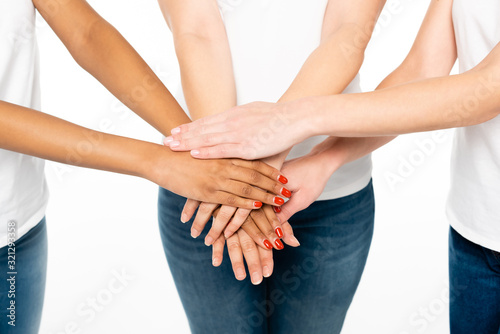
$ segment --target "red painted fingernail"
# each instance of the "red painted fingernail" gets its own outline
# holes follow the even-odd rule
[[[284,204],[284,200],[283,199],[279,197],[275,197],[274,199],[274,203],[278,205],[282,205]]]
[[[273,247],[270,241],[266,240],[264,240],[264,244],[266,248],[271,250],[272,248],[273,250]]]
[[[278,239],[275,240],[275,244],[277,248],[277,249],[281,250],[284,249],[284,246],[282,242]]]
[[[278,181],[283,184],[287,184],[288,183],[288,179],[282,175],[281,175],[278,177]]]
[[[280,213],[281,211],[281,207],[279,207],[273,206],[273,208],[276,213]]]
[[[254,202],[254,207],[259,208],[263,207],[262,206],[262,202]]]
[[[283,233],[282,229],[279,227],[278,226],[275,230],[276,233],[279,238],[282,238],[284,234]]]
[[[281,194],[286,197],[289,198],[291,197],[291,193],[288,189],[284,188],[281,189]]]

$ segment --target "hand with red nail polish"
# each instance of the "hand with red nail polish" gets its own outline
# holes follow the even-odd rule
[[[275,204],[275,196],[281,196],[289,191],[283,183],[287,180],[278,170],[260,161],[247,161],[236,159],[212,160],[196,160],[186,153],[174,153],[163,150],[163,155],[157,155],[158,163],[153,164],[148,174],[150,180],[178,194],[192,199],[209,203],[215,203],[248,209],[260,208],[264,204]],[[172,159],[164,159],[164,155],[173,155]]]
[[[341,138],[330,137],[326,140],[315,147],[308,155],[285,162],[281,170],[290,178],[290,182],[286,186],[293,194],[289,201],[279,208],[279,213],[277,210],[277,216],[284,222],[294,215],[295,213],[305,209],[315,201],[321,194],[332,174],[341,166],[345,163],[346,156],[351,154],[349,148]],[[285,240],[287,234],[284,230]]]

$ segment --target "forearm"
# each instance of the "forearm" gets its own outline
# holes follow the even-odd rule
[[[342,93],[357,74],[363,62],[364,56],[364,48],[355,48],[356,33],[359,33],[357,27],[353,25],[346,25],[334,33],[319,45],[308,58],[289,88],[277,102],[286,102],[309,96],[321,96]],[[355,50],[349,53],[345,50]]]
[[[317,99],[311,102],[320,115],[317,119],[315,134],[326,134],[351,137],[392,135],[474,125],[484,122],[498,115],[500,99],[499,89],[500,83],[500,75],[497,69],[488,67],[475,70],[459,75],[425,80],[369,93],[333,96]]]
[[[41,112],[0,101],[0,148],[62,163],[143,177],[149,177],[148,169],[152,167],[153,158],[158,154],[159,150],[164,151],[163,146],[128,138],[111,135],[87,129]]]
[[[176,51],[179,61],[184,95],[192,118],[197,119],[222,112],[236,105],[236,92],[230,52],[225,31],[221,30],[220,36],[210,37],[204,37],[191,34],[186,34],[175,37]]]
[[[119,32],[101,17],[84,1],[75,1],[62,5],[58,3],[51,5],[55,0],[39,0],[35,2],[40,12],[58,35],[79,65],[97,79],[114,95],[127,106],[164,135],[169,135],[171,129],[176,126],[190,121],[186,115],[161,81],[132,47],[122,36]]]
[[[323,41],[318,48],[313,51],[304,64],[297,76],[278,102],[286,102],[310,96],[318,96],[342,93],[357,74],[363,62],[364,56],[364,49],[354,48],[354,43],[356,35],[359,31],[356,26],[350,25],[338,30]],[[281,167],[292,148],[274,157],[267,158],[266,161],[276,167]],[[352,52],[346,53],[346,50],[355,50]]]
[[[86,52],[76,52],[81,55],[76,58],[80,65],[105,86],[108,90],[133,111],[163,134],[169,135],[171,129],[190,120],[161,81],[139,55],[113,27],[105,22],[100,22],[102,29],[94,29],[96,36],[92,36],[86,46]]]

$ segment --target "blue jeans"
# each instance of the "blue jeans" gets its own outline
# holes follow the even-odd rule
[[[190,237],[191,222],[186,224],[180,223],[180,215],[185,199],[161,188],[159,194],[159,215],[160,231],[167,260],[188,319],[192,333],[197,334],[217,333],[224,334],[238,334],[249,333],[268,334],[339,333],[359,282],[364,268],[372,239],[374,223],[374,196],[371,182],[366,188],[352,195],[339,199],[315,202],[307,209],[294,215],[290,222],[301,245],[297,248],[287,247],[281,251],[274,251],[275,268],[272,276],[257,286],[252,285],[248,277],[242,282],[235,280],[226,248],[223,263],[218,269],[211,265],[211,248],[205,246],[203,241],[208,229],[196,240]]]
[[[9,247],[7,246],[0,249],[0,333],[5,334],[11,333],[28,334],[37,334],[40,326],[45,290],[47,263],[47,240],[46,223],[44,218],[41,222],[18,240],[15,244],[15,279],[8,281],[14,275],[6,274],[12,271],[9,265]],[[12,302],[15,302],[15,308],[10,306]]]
[[[469,334],[473,333],[484,334],[500,334],[500,253],[491,250],[478,245],[464,238],[452,228],[450,227],[449,243],[450,302],[450,326],[451,334]]]

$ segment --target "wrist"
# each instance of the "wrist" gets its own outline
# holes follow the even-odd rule
[[[312,136],[328,135],[333,136],[337,135],[338,130],[338,125],[342,124],[342,112],[338,112],[344,110],[342,106],[344,96],[340,94],[335,95],[312,97],[311,98],[309,114],[309,118],[311,123],[311,130]]]
[[[164,186],[164,182],[169,180],[165,176],[170,174],[171,164],[164,161],[168,161],[172,162],[172,159],[168,156],[176,153],[158,144],[148,143],[140,152],[140,158],[139,158],[135,168],[136,175],[140,177],[158,184],[160,183]]]
[[[345,138],[333,137],[329,137],[319,144],[314,147],[309,154],[312,158],[313,156],[316,162],[326,167],[328,171],[332,174],[347,162],[347,155],[345,154],[345,150],[341,150],[342,146],[340,143]]]
[[[279,117],[284,124],[285,129],[284,131],[286,135],[292,136],[292,146],[302,142],[307,139],[316,135],[316,128],[312,110],[313,111],[317,102],[312,98],[308,97],[280,104],[282,106]]]

